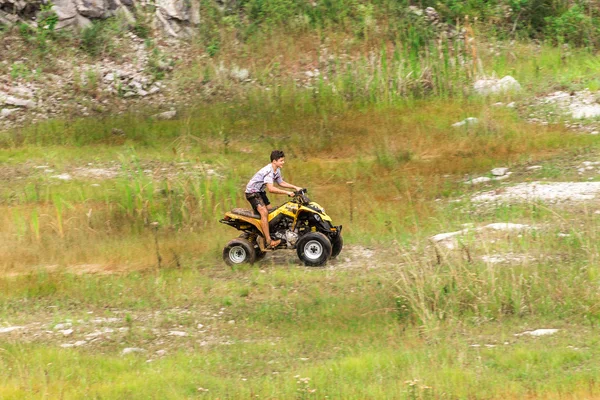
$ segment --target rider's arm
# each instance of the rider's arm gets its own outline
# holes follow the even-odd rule
[[[301,189],[300,187],[293,185],[282,180],[278,183],[280,187],[289,188],[293,189],[297,191]]]
[[[267,183],[266,185],[267,189],[270,193],[283,194],[290,196],[294,195],[293,194],[293,192],[286,191],[278,188],[276,187],[271,183]]]

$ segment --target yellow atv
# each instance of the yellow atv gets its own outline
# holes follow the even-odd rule
[[[342,225],[334,226],[331,219],[322,207],[308,198],[306,189],[302,189],[296,192],[291,200],[276,208],[270,210],[268,218],[271,237],[282,240],[276,249],[296,249],[299,259],[307,266],[322,266],[331,258],[337,257],[343,248]],[[264,235],[262,231],[259,214],[247,209],[236,208],[226,213],[220,221],[243,232],[239,237],[230,241],[223,249],[223,260],[230,266],[246,263],[251,264],[260,259],[271,249],[266,248]]]

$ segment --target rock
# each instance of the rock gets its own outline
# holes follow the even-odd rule
[[[22,98],[29,98],[29,99],[33,98],[34,94],[32,89],[24,87],[14,87],[10,89],[10,92],[15,95]]]
[[[110,83],[114,82],[116,78],[116,74],[114,73],[108,73],[103,77],[103,81],[106,83]]]
[[[16,107],[34,108],[36,103],[31,100],[18,98],[19,97],[9,96],[5,96],[3,99],[4,104],[9,105],[18,106]]]
[[[74,2],[71,0],[55,0],[51,3],[53,4],[52,9],[58,17],[59,21],[67,20],[72,19],[77,15],[77,11]]]
[[[528,225],[512,223],[493,223],[485,226],[479,229],[487,229],[503,231],[517,231],[529,229],[531,227]]]
[[[175,110],[170,110],[172,111],[168,111],[153,115],[153,119],[154,118],[162,120],[170,120],[176,117],[177,113],[177,111]]]
[[[487,201],[500,202],[539,201],[546,201],[551,203],[585,201],[593,200],[600,192],[600,182],[530,182],[532,183],[525,182],[514,186],[504,188],[502,192],[491,191],[477,195],[472,198],[472,202],[489,202]]]
[[[590,105],[573,105],[570,107],[572,116],[576,119],[593,118],[600,116],[600,105],[596,104]]]
[[[173,27],[161,12],[158,8],[155,14],[155,16],[163,31],[170,36],[176,38],[179,36]]]
[[[77,341],[74,343],[66,343],[61,345],[60,347],[65,348],[79,347],[84,345],[88,342],[84,341]]]
[[[475,92],[481,95],[499,94],[500,93],[512,91],[520,91],[521,87],[519,83],[512,76],[506,76],[499,80],[497,79],[483,79],[479,80],[474,83],[474,88]]]
[[[8,109],[4,108],[0,110],[0,118],[5,118],[9,116],[15,112],[19,110],[17,109]]]
[[[231,69],[230,74],[230,76],[235,79],[241,82],[246,80],[249,76],[249,71],[246,69],[242,69],[235,66]]]
[[[452,127],[459,128],[457,127],[476,125],[474,124],[478,124],[479,120],[476,118],[472,117],[468,117],[462,121],[452,124]]]
[[[72,176],[71,175],[67,173],[62,173],[64,174],[55,175],[51,177],[54,178],[65,181],[69,181],[72,180]]]
[[[157,0],[156,3],[159,11],[166,17],[170,19],[176,19],[180,21],[189,21],[190,17],[189,11],[190,11],[189,3],[183,0]]]
[[[491,170],[491,172],[493,176],[503,176],[508,172],[509,168],[503,167],[499,167]]]
[[[72,329],[67,329],[63,330],[59,330],[59,332],[63,334],[64,337],[69,336],[75,331]]]
[[[542,166],[538,165],[533,165],[535,166],[530,166],[526,168],[527,170],[532,171],[539,170],[543,168]]]
[[[25,328],[22,326],[10,326],[12,327],[8,327],[0,328],[0,333],[8,333],[17,330]]]
[[[7,13],[1,10],[0,11],[0,25],[5,25],[10,26],[16,23],[19,19],[17,15]]]
[[[160,91],[160,87],[159,87],[155,85],[154,85],[148,90],[148,94],[151,95],[156,93]]]
[[[123,349],[122,354],[123,355],[125,355],[135,353],[140,353],[145,352],[145,350],[141,348],[138,348],[135,347],[131,348],[127,348]]]
[[[90,18],[101,18],[105,17],[108,10],[108,5],[106,0],[76,0],[76,6],[78,11],[80,15]]]
[[[180,331],[170,331],[169,334],[169,336],[175,336],[184,337],[188,335],[186,332]]]
[[[492,179],[488,177],[480,177],[464,182],[467,184],[477,184],[490,182]]]
[[[423,14],[423,10],[420,8],[412,5],[408,7],[408,10],[412,13],[418,16],[422,16]]]
[[[551,335],[559,331],[559,329],[538,329],[536,330],[531,331],[527,331],[517,334],[513,335],[516,336],[521,336],[525,335],[534,336],[542,336]]]

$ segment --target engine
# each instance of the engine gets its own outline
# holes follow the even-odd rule
[[[292,220],[287,218],[280,222],[276,225],[272,236],[282,240],[286,242],[288,248],[293,248],[298,240],[298,234],[291,230],[292,224]]]

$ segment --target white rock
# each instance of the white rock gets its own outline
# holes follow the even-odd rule
[[[7,117],[14,113],[15,112],[19,110],[17,109],[10,109],[4,108],[0,110],[0,117],[3,118]]]
[[[506,174],[502,176],[498,176],[494,177],[495,182],[496,181],[499,181],[507,179],[512,175],[512,172],[507,172]]]
[[[158,0],[156,1],[158,8],[165,17],[172,19],[177,19],[181,21],[188,21],[190,18],[189,12],[190,10],[187,2],[179,0]]]
[[[246,80],[249,76],[249,71],[246,69],[242,69],[235,66],[231,69],[230,74],[230,76],[235,79],[241,82]]]
[[[538,337],[539,336],[551,335],[559,331],[559,329],[539,329],[531,331],[526,331],[519,334],[515,334],[515,336],[521,336],[525,335],[534,336]]]
[[[123,356],[124,355],[135,353],[140,353],[145,352],[145,350],[141,348],[131,347],[133,348],[124,348],[122,352]]]
[[[462,121],[452,124],[452,127],[456,127],[469,126],[473,125],[478,124],[479,120],[477,118],[473,117],[468,117]]]
[[[10,326],[12,327],[8,327],[0,328],[0,333],[8,333],[17,330],[25,328],[22,326]]]
[[[173,336],[184,337],[188,335],[186,332],[180,331],[170,331],[169,334],[169,336]]]
[[[22,99],[17,97],[11,96],[6,96],[3,98],[4,104],[9,105],[18,106],[16,107],[34,108],[35,106],[35,102],[31,100],[27,99]]]
[[[88,342],[84,341],[77,341],[74,343],[66,343],[61,345],[60,347],[65,348],[79,347],[84,345]]]
[[[172,111],[168,111],[153,115],[154,118],[164,120],[169,120],[175,118],[177,114],[177,111],[175,110],[170,110]]]
[[[59,330],[59,332],[63,334],[64,337],[69,336],[75,331],[72,329],[67,329],[63,330]]]
[[[156,93],[160,91],[160,87],[159,87],[155,85],[154,85],[148,90],[148,94],[151,95]]]
[[[65,322],[67,323],[62,323],[56,324],[53,328],[53,329],[58,330],[62,330],[70,328],[73,325],[69,322]]]
[[[503,176],[508,172],[509,168],[503,167],[499,167],[491,170],[491,174],[494,176]]]
[[[54,178],[65,181],[69,181],[72,180],[72,176],[71,175],[67,173],[62,173],[64,174],[54,175],[51,177]]]
[[[519,83],[512,76],[506,76],[499,80],[497,79],[483,79],[479,80],[474,83],[474,89],[478,94],[482,95],[497,94],[510,91],[520,91],[521,87]]]
[[[532,201],[543,200],[551,202],[580,201],[593,200],[600,191],[600,182],[556,182],[552,183],[534,182],[529,183],[522,183],[511,187],[507,187],[500,193],[493,191],[486,192],[472,197],[472,202],[503,201]]]
[[[528,229],[531,227],[528,225],[512,223],[493,223],[485,226],[481,229],[487,229],[503,231],[513,231],[517,230],[518,231]]]
[[[492,179],[488,177],[480,177],[464,182],[467,184],[477,184],[490,182]]]
[[[590,118],[594,118],[600,116],[600,105],[596,104],[591,105],[573,105],[570,107],[573,118],[577,119]]]
[[[76,6],[79,13],[84,16],[90,18],[100,18],[104,17],[107,10],[108,5],[106,0],[76,0]]]
[[[543,168],[543,167],[539,165],[536,165],[532,166],[525,168],[530,171],[539,170]]]
[[[464,229],[462,230],[453,232],[445,233],[438,234],[431,237],[430,239],[435,242],[441,242],[459,235],[461,235],[469,231],[469,229]]]
[[[22,98],[24,97],[27,98],[32,98],[34,95],[33,90],[29,88],[23,87],[12,87],[14,88],[10,88],[10,92],[15,95]]]
[[[66,20],[74,18],[77,14],[77,10],[76,10],[74,2],[71,0],[52,0],[53,7],[52,5],[52,10],[57,14],[59,21]]]

